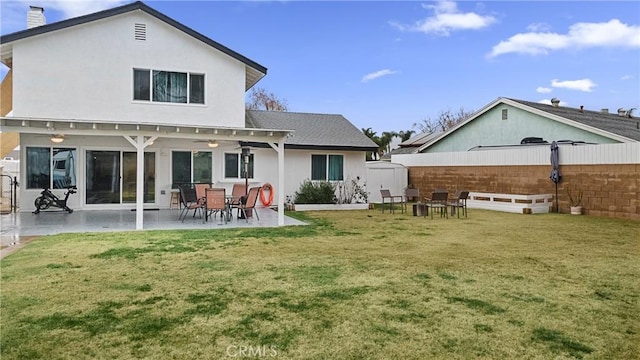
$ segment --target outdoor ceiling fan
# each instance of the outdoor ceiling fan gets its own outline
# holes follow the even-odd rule
[[[199,143],[207,143],[207,146],[210,148],[216,148],[220,145],[219,144],[216,140],[195,140],[192,142]]]
[[[58,144],[62,143],[65,139],[65,135],[63,134],[38,134],[37,137],[46,137],[50,139],[52,143],[57,144]]]

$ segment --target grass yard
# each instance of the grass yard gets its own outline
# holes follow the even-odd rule
[[[369,211],[292,213],[311,224],[303,227],[73,234],[42,237],[1,261],[1,304],[0,355],[1,359],[118,359],[127,358],[172,359],[276,358],[287,359],[515,359],[583,358],[588,359],[634,359],[640,352],[640,222],[558,214],[527,215],[471,210],[469,219],[432,219]]]

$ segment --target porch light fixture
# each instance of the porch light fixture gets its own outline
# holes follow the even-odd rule
[[[208,145],[209,148],[217,148],[219,144],[214,140],[210,140],[207,145]]]
[[[62,135],[54,134],[56,135],[52,135],[50,139],[52,143],[62,143],[64,140],[64,136]]]

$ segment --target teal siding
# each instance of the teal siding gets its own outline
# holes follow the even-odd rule
[[[429,153],[438,152],[451,152],[466,151],[476,146],[507,145],[519,144],[524,137],[540,137],[549,142],[560,140],[569,140],[590,142],[604,144],[615,143],[619,142],[606,137],[585,131],[505,104],[499,104],[473,120],[430,147],[424,151]],[[502,120],[502,109],[508,109],[508,120]]]

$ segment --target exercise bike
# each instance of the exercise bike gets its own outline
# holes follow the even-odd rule
[[[50,209],[51,206],[60,208],[69,213],[74,211],[66,205],[70,194],[76,194],[77,186],[71,186],[67,188],[64,199],[59,198],[48,188],[44,188],[40,195],[35,200],[34,204],[37,209],[32,213],[37,214],[42,210]]]

